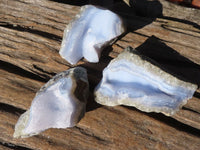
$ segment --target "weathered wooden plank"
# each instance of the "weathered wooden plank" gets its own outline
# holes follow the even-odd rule
[[[0,86],[1,90],[0,101],[1,103],[5,103],[10,104],[14,106],[24,110],[28,109],[30,105],[33,98],[34,98],[35,94],[40,88],[43,84],[43,83],[36,80],[29,79],[16,74],[5,72],[4,70],[0,70],[1,75],[0,80]]]
[[[184,22],[190,23],[196,26],[198,26],[200,23],[199,17],[200,13],[200,10],[182,6],[180,5],[175,4],[165,0],[123,0],[124,2],[125,3],[135,11],[139,15],[141,15],[149,17],[165,17],[169,19],[178,20]]]
[[[58,35],[62,35],[62,32],[68,21],[72,19],[72,17],[76,14],[79,9],[80,8],[75,6],[69,5],[64,5],[61,3],[57,3],[48,1],[36,0],[38,1],[22,0],[15,1],[7,0],[1,0],[0,3],[0,15],[1,21],[12,24],[13,26],[17,26],[19,25],[22,27],[26,27],[30,29],[38,31],[42,31],[42,33],[48,32],[49,34]],[[54,37],[50,37],[48,38],[52,38]]]
[[[157,115],[158,118],[154,118],[154,114],[147,115],[134,109],[120,106],[121,107],[102,107],[95,110],[87,112],[85,116],[76,127],[69,129],[51,129],[44,132],[37,136],[25,139],[16,139],[12,138],[13,128],[18,118],[19,114],[15,114],[8,112],[1,111],[0,115],[1,119],[0,127],[1,133],[0,138],[7,142],[21,146],[33,149],[60,149],[64,148],[69,149],[116,149],[163,149],[198,149],[200,141],[199,136],[198,138],[199,131],[189,127],[176,122],[176,124],[172,123],[175,121],[169,118],[162,115]],[[190,133],[186,132],[190,129]],[[8,109],[8,106],[5,107]]]
[[[120,106],[111,108],[98,105],[94,101],[92,93],[93,89],[101,78],[101,72],[111,59],[117,56],[125,47],[130,46],[136,48],[145,55],[153,59],[165,67],[173,71],[193,83],[200,84],[200,78],[200,60],[200,28],[191,23],[178,19],[174,19],[169,17],[153,19],[135,16],[125,5],[120,3],[113,9],[123,16],[127,23],[129,29],[126,35],[119,40],[111,47],[104,50],[99,64],[90,64],[83,60],[77,64],[87,68],[90,85],[90,90],[91,94],[88,102],[86,115],[76,127],[69,129],[50,129],[36,136],[26,139],[13,139],[12,136],[15,124],[20,114],[29,108],[32,100],[37,90],[55,74],[72,67],[58,55],[64,28],[79,10],[79,6],[75,6],[49,1],[42,1],[20,0],[16,1],[6,0],[0,0],[0,59],[1,63],[0,74],[0,134],[0,143],[6,143],[2,147],[12,148],[8,144],[29,149],[198,149],[200,141],[200,107],[199,103],[200,99],[200,92],[198,89],[193,98],[184,106],[184,108],[172,118],[160,114],[150,113],[143,113],[133,108]],[[181,53],[181,58],[176,52]]]

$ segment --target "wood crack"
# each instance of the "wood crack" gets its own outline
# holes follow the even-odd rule
[[[113,112],[113,111],[118,114],[122,113],[125,113],[120,110],[122,109],[120,108],[125,108],[130,110],[132,111],[136,111],[143,114],[144,115],[151,117],[159,121],[169,125],[170,126],[180,131],[182,131],[193,135],[197,137],[200,137],[200,129],[198,129],[188,125],[173,118],[174,116],[169,117],[164,115],[160,113],[153,113],[155,112],[147,113],[143,112],[133,107],[127,106],[122,106],[115,108],[114,106],[113,108],[107,107],[103,107],[103,108]],[[133,116],[132,120],[133,119],[134,124],[136,124]],[[123,115],[129,115],[129,113],[126,113]],[[119,113],[118,112],[119,110]]]
[[[45,78],[41,78],[43,77],[36,75],[38,74],[34,74],[31,72],[29,72],[15,65],[11,64],[7,62],[2,61],[0,60],[1,67],[0,68],[9,72],[12,73],[19,75],[22,77],[24,77],[40,81],[45,82],[48,80]]]
[[[179,22],[190,25],[197,29],[200,29],[200,25],[199,25],[196,23],[190,21],[177,18],[166,16],[162,16],[161,18],[174,21]]]
[[[183,105],[182,109],[190,111],[196,113],[200,115],[200,112],[194,110],[188,107],[184,106]]]
[[[94,138],[98,141],[105,143],[103,144],[107,143],[107,144],[110,142],[96,135],[95,136],[93,132],[92,134],[81,128],[76,126],[75,128],[77,129],[83,134],[90,137]]]
[[[10,143],[2,142],[1,138],[0,141],[0,145],[2,145],[8,148],[15,150],[33,150],[33,149],[21,146],[13,144],[14,143]]]
[[[18,31],[27,32],[37,35],[53,40],[57,41],[61,41],[62,39],[62,37],[58,36],[57,35],[46,32],[33,29],[32,29],[29,27],[17,25],[15,25],[5,22],[0,22],[0,26],[3,27],[14,30]]]
[[[25,112],[26,110],[16,107],[12,106],[8,104],[2,103],[0,101],[0,111],[11,113],[18,116]]]
[[[166,124],[170,125],[171,127],[175,128],[180,131],[184,131],[185,132],[193,135],[197,137],[200,137],[200,130],[198,129],[183,123],[176,120],[176,119],[162,115],[163,114],[150,113],[146,115],[150,116],[155,119],[161,121]]]
[[[181,34],[186,34],[184,35],[192,36],[198,38],[200,38],[200,36],[196,36],[193,34],[185,33],[185,30],[184,32],[178,31],[175,29],[179,29],[181,28],[172,27],[167,25],[163,25],[162,23],[161,27],[166,30],[167,30]],[[194,30],[193,32],[195,32]],[[198,31],[197,33],[199,33]],[[172,28],[172,29],[171,30],[171,28]]]

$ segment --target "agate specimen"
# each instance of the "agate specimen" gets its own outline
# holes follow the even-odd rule
[[[122,34],[125,30],[123,23],[120,17],[114,13],[106,9],[101,8],[90,5],[86,5],[81,8],[81,12],[77,15],[75,20],[70,23],[65,29],[63,38],[60,51],[60,55],[71,64],[76,64],[80,59],[84,57],[87,61],[95,63],[99,61],[99,59],[102,49],[106,46],[112,43],[118,36]]]
[[[119,54],[119,56],[110,62],[108,66],[104,69],[103,73],[103,77],[101,81],[95,90],[95,99],[98,103],[109,106],[122,105],[133,106],[143,111],[148,112],[160,112],[166,115],[172,115],[179,110],[180,106],[181,107],[188,102],[186,101],[191,98],[197,88],[197,86],[188,82],[183,81],[179,79],[164,71],[149,59],[141,55],[135,50],[130,47],[128,47],[123,53]]]
[[[85,111],[85,108],[89,90],[88,89],[88,84],[87,73],[85,69],[81,67],[77,67],[60,73],[55,76],[44,85],[37,93],[31,105],[30,109],[21,115],[15,127],[14,137],[26,137],[38,134],[43,131],[49,128],[64,128],[71,127],[75,126],[84,115]]]

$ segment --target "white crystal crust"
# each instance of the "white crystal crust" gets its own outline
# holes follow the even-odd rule
[[[87,61],[95,63],[99,61],[99,59],[102,49],[106,46],[110,44],[120,35],[125,31],[125,28],[123,23],[121,19],[118,15],[114,13],[109,10],[90,5],[86,5],[81,8],[81,12],[77,15],[76,19],[69,24],[65,29],[63,38],[60,51],[59,54],[71,64],[76,64],[83,56]]]
[[[129,48],[129,50],[127,50],[122,53],[116,58],[110,62],[108,66],[104,69],[103,73],[103,77],[101,81],[95,90],[95,100],[99,103],[105,105],[111,106],[122,105],[133,106],[143,111],[148,112],[160,112],[166,115],[172,115],[178,111],[180,107],[186,104],[188,99],[192,98],[194,93],[198,86],[181,80],[162,70],[158,67],[149,62],[141,57],[137,52]]]

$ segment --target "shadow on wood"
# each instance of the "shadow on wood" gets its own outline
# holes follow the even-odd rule
[[[20,75],[21,77],[25,77],[40,81],[45,82],[47,82],[50,78],[47,76],[39,76],[31,72],[29,72],[13,64],[6,62],[0,60],[0,69],[2,69],[14,74]]]
[[[164,115],[160,113],[153,113],[155,112],[146,113],[137,109],[134,107],[126,106],[122,106],[124,107],[131,110],[136,111],[138,111],[143,114],[153,118],[156,120],[163,122],[165,124],[167,124],[172,127],[180,131],[185,131],[183,132],[189,133],[195,136],[200,137],[200,130],[198,129],[183,123],[178,121],[175,119]]]
[[[199,98],[200,98],[200,93],[199,92],[195,92],[194,95],[194,97]]]
[[[80,65],[81,66],[87,69],[88,77],[90,92],[90,94],[87,103],[86,111],[91,111],[97,108],[101,107],[101,105],[95,102],[94,98],[94,94],[93,93],[95,88],[100,81],[102,77],[102,74],[103,70],[108,64],[112,59],[109,55],[108,57],[109,54],[112,50],[112,46],[108,46],[110,47],[106,47],[102,52],[100,59],[98,63],[90,63],[86,61],[84,64]]]
[[[26,111],[20,108],[15,107],[8,104],[5,104],[0,102],[0,111],[8,112],[19,116],[20,115]]]
[[[163,8],[162,4],[157,0],[129,0],[129,4],[134,10],[137,14],[138,15],[148,17],[155,17],[162,16]]]
[[[161,18],[173,21],[183,23],[189,25],[191,25],[197,29],[200,29],[200,26],[198,24],[191,21],[177,18],[166,16],[161,16],[163,17],[159,17]]]
[[[155,61],[162,66],[162,70],[163,69],[167,72],[171,73],[181,80],[187,81],[198,85],[199,87],[200,85],[200,65],[194,63],[188,59],[182,56],[177,52],[173,49],[168,46],[164,43],[158,38],[154,36],[152,36],[146,40],[143,44],[136,48],[141,54],[150,58]]]
[[[52,1],[65,4],[73,5],[80,6],[88,4],[89,0],[83,0],[85,1],[81,0],[49,0]]]

